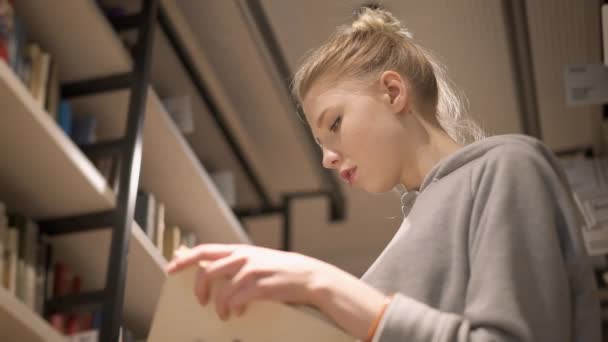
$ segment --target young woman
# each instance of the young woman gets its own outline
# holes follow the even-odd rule
[[[415,42],[391,14],[383,10],[365,8],[350,26],[338,30],[329,41],[309,55],[295,76],[294,92],[302,107],[311,130],[323,152],[323,165],[337,171],[350,184],[374,193],[386,192],[401,184],[408,190],[409,202],[404,204],[405,219],[395,236],[361,280],[331,265],[302,255],[245,245],[201,245],[174,259],[167,268],[173,272],[203,260],[209,263],[200,269],[195,291],[202,306],[208,303],[210,283],[223,276],[229,279],[214,298],[217,312],[223,320],[233,313],[240,316],[250,302],[260,299],[314,305],[354,337],[367,341],[600,341],[599,306],[592,272],[586,258],[569,188],[553,156],[542,143],[532,138],[518,135],[497,136],[483,139],[479,128],[462,116],[457,98],[449,87],[442,68],[428,52]]]

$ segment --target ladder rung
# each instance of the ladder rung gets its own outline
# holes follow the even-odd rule
[[[45,302],[45,311],[49,314],[55,312],[61,312],[97,306],[101,306],[104,302],[106,293],[105,293],[104,289],[76,294],[71,294],[50,299]]]
[[[100,212],[81,215],[44,220],[38,221],[41,232],[50,235],[59,235],[94,230],[111,227],[115,224],[115,210],[108,210]]]
[[[104,92],[119,90],[131,87],[134,78],[132,72],[128,72],[119,74],[96,78],[68,83],[62,85],[61,90],[62,97],[69,98],[94,94]]]
[[[139,13],[117,17],[108,18],[108,19],[116,31],[124,31],[138,29],[139,25],[141,21],[141,15]]]
[[[107,155],[111,156],[120,154],[125,149],[126,145],[126,141],[123,139],[115,139],[91,144],[79,145],[79,147],[86,155],[91,156]]]

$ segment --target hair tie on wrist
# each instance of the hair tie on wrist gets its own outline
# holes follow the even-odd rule
[[[386,299],[381,308],[379,312],[372,323],[368,331],[367,338],[363,341],[366,342],[371,342],[375,334],[381,320],[388,306],[394,298],[394,294],[390,294]]]

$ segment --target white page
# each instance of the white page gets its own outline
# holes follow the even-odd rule
[[[216,314],[213,302],[203,307],[199,303],[193,292],[196,272],[196,267],[191,267],[168,277],[163,287],[148,339],[149,342],[183,341],[194,342],[270,342],[274,341],[307,342],[352,342],[356,339],[349,336],[333,324],[317,315],[313,315],[309,311],[286,305],[273,302],[260,302],[252,303],[247,309],[245,315],[238,317],[231,316],[228,321],[221,321]]]

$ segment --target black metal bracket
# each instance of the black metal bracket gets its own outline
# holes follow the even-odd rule
[[[120,31],[136,30],[139,26],[140,22],[142,21],[141,14],[137,13],[138,14],[134,14],[110,18],[109,20],[113,27],[115,31],[122,32]]]
[[[335,208],[332,201],[331,192],[324,190],[318,191],[287,193],[282,196],[281,206],[254,208],[243,208],[235,209],[235,214],[242,220],[247,218],[274,215],[283,215],[282,238],[282,249],[286,251],[292,250],[292,241],[291,218],[290,206],[292,201],[298,199],[316,197],[328,197],[330,201],[330,208],[329,212],[330,222],[335,222],[344,220],[346,213],[343,207],[341,208]]]
[[[106,293],[102,289],[97,291],[93,291],[76,294],[67,295],[54,298],[46,302],[45,309],[45,314],[48,315],[54,312],[61,312],[81,310],[90,308],[102,306],[106,298]]]
[[[52,236],[89,231],[112,227],[115,223],[115,211],[112,210],[67,217],[57,218],[38,221],[41,233]]]
[[[92,157],[97,156],[112,156],[121,154],[126,146],[126,141],[123,139],[115,139],[92,144],[79,145],[79,148],[87,155]]]
[[[228,125],[222,117],[221,118],[219,107],[213,98],[207,86],[199,74],[194,62],[179,37],[174,26],[169,19],[167,14],[161,4],[158,14],[158,20],[161,28],[167,37],[178,58],[186,70],[189,77],[196,88],[201,99],[208,109],[217,126],[226,140],[231,150],[244,172],[248,180],[252,185],[264,206],[271,206],[271,201],[269,196],[256,176],[245,155],[239,146],[236,138],[230,130]]]
[[[61,87],[61,93],[63,98],[71,98],[118,90],[126,89],[130,87],[133,82],[133,74],[129,72],[130,73],[125,73],[92,79],[63,84]]]

